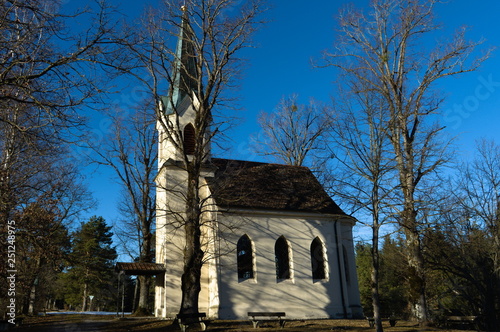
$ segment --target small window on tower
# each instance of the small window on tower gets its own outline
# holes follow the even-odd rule
[[[190,123],[185,126],[184,131],[184,141],[183,143],[184,153],[188,155],[193,155],[195,151],[195,130],[192,124]]]

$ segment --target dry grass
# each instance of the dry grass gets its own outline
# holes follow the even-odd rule
[[[171,321],[146,318],[130,318],[120,319],[115,317],[105,316],[71,315],[55,315],[43,317],[30,317],[26,318],[23,325],[15,329],[16,332],[91,332],[99,331],[108,332],[126,332],[131,331],[154,332],[160,332],[180,331],[179,327]],[[328,331],[342,331],[353,332],[374,331],[365,320],[307,320],[287,321],[284,329],[277,328],[277,323],[264,323],[260,329],[254,329],[249,321],[225,321],[215,320],[208,326],[207,331],[228,331],[255,332],[280,331],[285,332],[292,331],[296,332],[309,331],[319,332]],[[436,331],[461,332],[465,330],[450,330],[430,327],[422,328],[417,326],[414,322],[398,321],[396,327],[390,327],[388,323],[384,322],[384,331],[395,332]],[[187,331],[199,331],[198,326],[192,326]]]

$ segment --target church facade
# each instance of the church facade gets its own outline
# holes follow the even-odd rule
[[[349,318],[362,317],[356,270],[352,230],[356,220],[343,212],[327,194],[310,170],[304,167],[215,158],[208,152],[200,178],[199,192],[203,219],[201,233],[204,255],[199,303],[199,312],[206,312],[209,317],[223,319],[246,319],[248,311],[284,311],[289,319],[324,318]],[[182,69],[172,90],[172,96],[165,98],[160,107],[166,119],[175,126],[168,128],[158,123],[159,143],[159,169],[157,180],[156,263],[165,265],[165,274],[157,277],[155,289],[155,313],[157,317],[173,318],[179,311],[181,300],[181,278],[183,270],[183,249],[185,245],[183,222],[187,176],[182,160],[184,152],[179,151],[179,147],[189,148],[196,107],[196,96],[182,86]],[[183,22],[177,47],[177,57],[180,62],[185,61],[182,53],[187,51],[185,32],[187,22]],[[169,134],[166,130],[176,131]]]

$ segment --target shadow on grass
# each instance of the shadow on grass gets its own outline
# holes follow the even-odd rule
[[[179,326],[172,321],[147,318],[118,318],[111,316],[65,315],[55,315],[43,317],[27,317],[23,325],[12,330],[16,332],[127,332],[131,331],[146,332],[180,332]],[[277,322],[263,322],[262,327],[254,329],[250,321],[234,321],[214,320],[208,326],[207,331],[218,332],[226,331],[231,332],[266,332],[270,331],[291,332],[302,332],[306,331],[323,332],[329,331],[342,332],[366,332],[375,330],[369,327],[366,320],[292,320],[286,322],[285,328],[279,329]],[[398,321],[396,327],[384,326],[384,331],[393,332],[448,331],[458,331],[435,328],[420,328],[412,322]],[[198,324],[192,324],[187,331],[200,331]]]

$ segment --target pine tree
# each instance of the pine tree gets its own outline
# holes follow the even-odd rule
[[[111,226],[107,226],[105,220],[101,217],[94,216],[86,223],[82,223],[80,229],[73,234],[72,249],[70,261],[71,266],[65,276],[63,277],[66,290],[65,299],[70,305],[78,306],[80,298],[82,311],[89,310],[89,305],[88,300],[90,295],[94,296],[92,303],[97,304],[105,305],[111,300],[115,293],[114,288],[114,281],[113,268],[117,255],[115,248],[112,245],[112,237]]]

